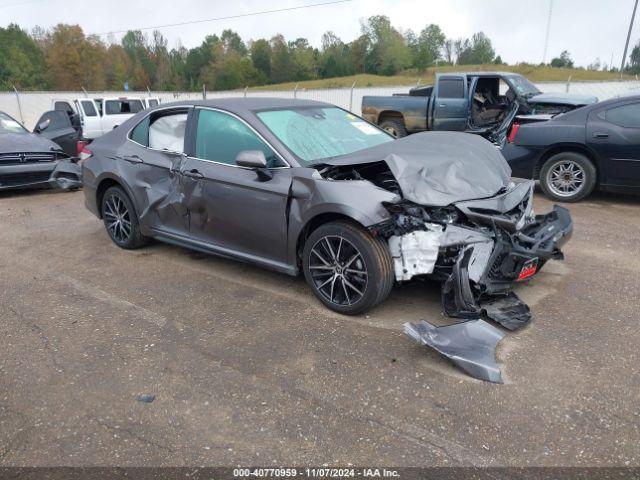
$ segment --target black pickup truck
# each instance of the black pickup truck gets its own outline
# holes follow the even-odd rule
[[[414,88],[407,94],[395,94],[391,96],[364,96],[362,103],[362,116],[370,122],[378,125],[396,137],[427,130],[440,130],[463,131],[480,134],[499,145],[504,144],[509,128],[516,118],[519,123],[547,120],[553,115],[566,112],[598,101],[597,97],[553,93],[545,94],[522,75],[508,72],[472,72],[468,73],[437,73],[435,85]]]

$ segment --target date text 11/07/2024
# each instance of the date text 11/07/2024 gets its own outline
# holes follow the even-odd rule
[[[327,468],[324,467],[320,468],[238,468],[233,470],[233,477],[237,478],[252,477],[262,478],[266,477],[281,478],[294,478],[298,477],[307,478],[353,478],[357,477],[370,478],[392,478],[401,476],[397,470],[382,468]]]

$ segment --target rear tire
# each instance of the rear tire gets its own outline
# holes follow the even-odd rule
[[[112,186],[106,190],[102,198],[101,207],[101,212],[106,230],[113,242],[121,248],[126,249],[135,249],[141,247],[149,240],[141,234],[139,223],[133,204],[125,191],[120,186]]]
[[[540,185],[546,196],[556,201],[572,203],[580,201],[592,193],[596,185],[597,179],[597,172],[595,166],[585,155],[575,152],[561,152],[548,158],[540,171]]]
[[[373,236],[366,230],[352,223],[345,221],[336,221],[321,226],[310,234],[306,241],[302,259],[305,278],[316,297],[328,308],[341,314],[356,315],[372,308],[387,298],[395,281],[392,258],[386,242],[379,238]]]
[[[402,138],[408,135],[406,128],[402,119],[397,119],[385,119],[380,123],[380,127],[396,138]]]

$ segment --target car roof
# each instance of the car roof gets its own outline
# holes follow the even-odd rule
[[[467,72],[463,71],[458,72],[440,72],[437,74],[441,76],[450,75],[457,75],[476,76],[480,77],[489,76],[493,77],[496,76],[524,76],[516,72],[500,71],[469,71]]]
[[[620,104],[631,103],[635,101],[640,101],[640,94],[631,94],[627,95],[623,95],[611,98],[585,106],[573,111],[589,112],[593,110],[599,109],[603,107],[607,107],[613,105]],[[572,112],[567,112],[567,114]]]
[[[335,107],[328,103],[310,100],[264,97],[229,97],[224,98],[201,100],[188,100],[165,103],[156,108],[166,109],[167,107],[188,105],[193,106],[201,106],[213,108],[217,108],[235,113],[240,113],[260,110],[311,107]]]

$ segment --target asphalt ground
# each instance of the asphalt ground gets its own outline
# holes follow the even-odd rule
[[[640,198],[597,195],[570,208],[574,219],[574,238],[565,246],[566,261],[549,263],[534,280],[516,290],[534,311],[535,320],[523,330],[505,335],[496,355],[506,383],[498,386],[469,378],[437,353],[414,343],[402,333],[402,323],[423,319],[443,324],[437,284],[417,282],[395,288],[387,302],[366,315],[350,318],[329,312],[313,297],[302,278],[292,278],[248,265],[154,242],[138,251],[123,251],[110,242],[102,223],[83,207],[83,193],[40,191],[0,194],[0,465],[85,465],[162,466],[196,465],[559,466],[640,466],[640,374],[638,370],[640,331]],[[552,204],[537,194],[536,212],[547,210]],[[138,401],[141,394],[156,395],[152,403]]]

